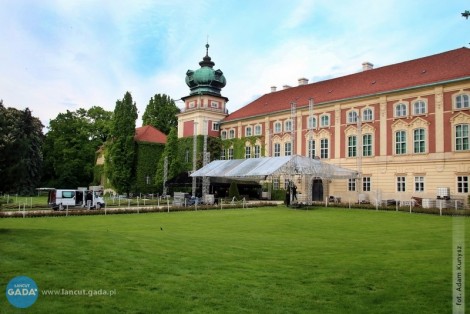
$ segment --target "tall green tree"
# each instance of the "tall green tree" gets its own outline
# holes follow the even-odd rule
[[[0,191],[11,193],[17,193],[23,195],[31,195],[39,183],[43,161],[41,150],[44,136],[42,131],[43,126],[39,119],[32,116],[30,109],[20,110],[13,108],[5,108],[0,100]]]
[[[167,142],[163,153],[158,166],[156,175],[155,180],[157,187],[159,191],[163,189],[164,171],[164,161],[166,157],[168,161],[168,170],[167,181],[173,178],[182,172],[184,172],[183,165],[179,151],[178,144],[177,129],[173,127],[167,137]]]
[[[89,109],[85,111],[84,109],[78,110],[81,116],[88,120],[89,128],[90,140],[95,141],[101,145],[102,143],[106,142],[111,131],[112,122],[112,118],[113,112],[104,110],[102,107],[94,106]]]
[[[93,107],[87,110],[81,108],[76,111],[67,111],[64,113],[59,113],[57,117],[50,122],[46,136],[44,148],[44,152],[45,166],[43,180],[44,184],[49,186],[61,188],[76,188],[82,186],[89,186],[93,181],[93,172],[96,160],[96,152],[99,148],[109,136],[112,113],[99,107]]]
[[[162,132],[168,135],[172,127],[177,127],[178,120],[176,115],[180,113],[180,109],[176,105],[174,101],[168,96],[164,94],[157,94],[150,99],[142,118],[143,122],[143,125],[149,125],[153,126],[158,129]]]
[[[127,91],[122,100],[117,100],[112,121],[111,132],[111,138],[108,142],[106,154],[106,172],[107,176],[110,180],[112,185],[118,193],[130,193],[133,183],[133,176],[135,168],[135,142],[134,138],[135,134],[136,120],[138,116],[136,104],[133,101],[130,93]]]

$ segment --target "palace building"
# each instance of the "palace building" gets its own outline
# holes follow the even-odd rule
[[[191,93],[182,99],[185,103],[183,111],[179,114],[178,135],[182,137],[205,134],[220,137],[225,144],[222,150],[221,159],[270,157],[296,155],[307,156],[330,164],[357,171],[360,178],[333,181],[322,178],[312,178],[313,182],[298,182],[299,191],[310,200],[321,200],[332,195],[340,197],[344,201],[397,199],[408,200],[412,197],[436,198],[438,188],[446,188],[452,198],[466,200],[469,196],[470,164],[470,48],[461,48],[413,60],[376,68],[371,63],[365,62],[361,72],[327,80],[309,83],[308,79],[300,78],[296,87],[285,86],[279,90],[271,86],[271,91],[229,115],[226,107],[229,100],[221,95],[221,90],[227,82],[221,70],[214,70],[207,46],[206,55],[200,63],[201,68],[195,71],[187,70],[186,81]],[[283,188],[288,179],[280,177],[273,180],[274,185]]]

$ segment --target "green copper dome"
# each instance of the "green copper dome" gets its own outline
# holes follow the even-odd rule
[[[185,80],[187,85],[190,87],[190,95],[201,94],[210,94],[214,95],[221,96],[220,92],[222,88],[226,85],[226,80],[223,73],[220,69],[214,71],[213,67],[215,64],[208,55],[209,44],[206,44],[206,55],[203,59],[199,64],[201,68],[195,71],[189,70],[187,71]]]

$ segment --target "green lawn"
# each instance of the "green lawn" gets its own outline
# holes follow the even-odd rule
[[[258,209],[234,210],[49,218],[0,219],[0,286],[4,288],[13,277],[23,275],[33,278],[41,290],[91,290],[116,292],[115,296],[41,295],[29,311],[47,313],[103,313],[108,312],[159,313],[452,313],[452,218],[399,212],[336,209],[294,210],[273,207]],[[3,291],[0,301],[0,312],[15,313],[19,311],[9,304]],[[470,226],[469,218],[465,218],[468,231]]]

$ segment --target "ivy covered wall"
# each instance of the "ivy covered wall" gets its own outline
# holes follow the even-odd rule
[[[250,136],[252,137],[247,137],[230,139],[226,139],[222,141],[221,147],[225,150],[230,149],[228,148],[233,148],[233,159],[245,159],[245,148],[247,141],[252,148],[251,152],[251,156],[254,157],[254,150],[253,148],[258,140],[260,144],[261,148],[261,157],[265,157],[265,145],[263,136]]]
[[[136,147],[136,162],[134,192],[139,193],[154,193],[157,189],[155,182],[155,175],[157,168],[157,166],[163,153],[165,146],[164,144],[149,143],[143,142],[137,142]]]
[[[180,156],[183,167],[183,171],[188,171],[192,170],[193,166],[193,137],[186,137],[184,138],[179,138],[178,141],[179,156]],[[216,160],[220,159],[220,154],[222,145],[220,138],[216,137],[207,137],[207,150],[210,154],[210,161]],[[204,136],[200,135],[197,138],[197,148],[196,159],[197,169],[201,168],[203,164],[203,156]]]

